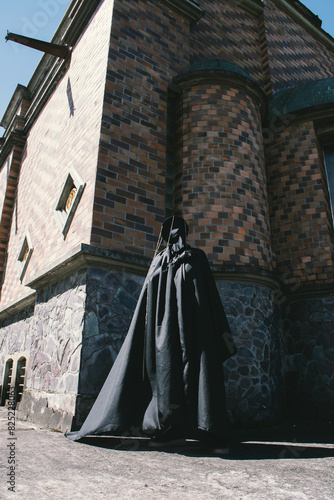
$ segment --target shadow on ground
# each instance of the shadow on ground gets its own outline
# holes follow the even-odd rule
[[[221,458],[236,460],[277,459],[304,459],[334,457],[334,425],[330,423],[321,423],[317,424],[285,424],[281,426],[266,428],[235,430],[230,447],[230,453]],[[82,444],[116,450],[129,451],[144,451],[151,452],[156,450],[149,447],[149,438],[125,436],[119,437],[110,436],[92,437],[87,437],[80,440]],[[178,447],[168,448],[161,448],[160,451],[182,454],[188,456],[213,456],[202,450],[199,442],[194,440],[187,440],[186,444]]]

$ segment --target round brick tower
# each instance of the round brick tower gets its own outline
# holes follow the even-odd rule
[[[175,210],[186,218],[190,228],[189,241],[192,246],[202,248],[207,254],[214,271],[217,284],[239,352],[225,363],[226,375],[226,394],[231,420],[235,422],[257,422],[275,419],[281,410],[281,329],[277,304],[277,282],[272,271],[272,266],[267,185],[263,146],[262,121],[266,113],[265,96],[261,88],[240,68],[232,63],[219,60],[209,60],[192,65],[187,72],[174,79],[179,89],[177,108],[177,146],[175,188]]]
[[[188,220],[191,227],[191,243],[205,250],[211,262],[217,264],[226,263],[271,269],[269,214],[267,203],[267,190],[261,127],[262,115],[265,110],[265,97],[261,89],[244,71],[234,64],[219,60],[209,60],[192,65],[186,73],[178,77],[175,82],[182,90],[178,105],[179,125],[179,156],[176,186],[176,210]]]

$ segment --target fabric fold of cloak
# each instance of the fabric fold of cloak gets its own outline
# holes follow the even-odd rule
[[[142,432],[150,434],[176,425],[190,431],[201,429],[223,436],[227,425],[224,385],[223,362],[236,352],[230,329],[206,255],[202,250],[192,248],[187,245],[176,253],[169,246],[153,259],[138,301],[126,338],[111,370],[90,412],[79,431],[67,433],[68,439],[77,440],[89,435],[131,435],[138,435]]]

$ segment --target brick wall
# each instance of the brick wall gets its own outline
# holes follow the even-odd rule
[[[196,26],[192,29],[191,40],[191,63],[205,58],[217,58],[234,62],[247,71],[254,80],[263,85],[263,70],[266,76],[268,62],[272,81],[271,85],[274,92],[283,88],[295,86],[314,80],[333,76],[333,66],[328,62],[334,60],[334,54],[294,19],[280,8],[273,0],[266,1],[263,12],[263,20],[261,15],[248,13],[240,5],[224,1],[213,0],[204,4],[205,14]],[[269,89],[269,82],[265,79]]]
[[[91,243],[96,246],[107,247],[134,254],[152,256],[158,238],[160,227],[165,215],[166,128],[167,124],[167,86],[174,76],[182,71],[188,65],[189,43],[189,22],[180,17],[157,2],[145,1],[116,0],[114,8],[106,87],[104,99],[102,131],[100,144]]]
[[[262,144],[260,112],[255,102],[244,92],[235,88],[217,84],[194,84],[183,91],[183,98],[180,107],[180,144],[178,168],[176,184],[176,205],[179,212],[183,213],[190,226],[190,241],[193,245],[203,248],[209,255],[209,259],[214,263],[229,262],[239,264],[250,264],[266,268],[271,266],[266,180]]]
[[[205,15],[191,31],[188,21],[157,1],[105,0],[74,48],[70,67],[30,131],[22,163],[14,225],[11,230],[6,278],[2,291],[2,305],[30,291],[19,283],[16,260],[27,230],[31,233],[34,250],[27,272],[27,280],[81,242],[138,255],[152,256],[162,220],[165,216],[168,95],[168,86],[175,76],[184,73],[191,62],[207,58],[218,58],[236,62],[262,86],[263,56],[269,61],[273,90],[330,75],[326,58],[333,57],[319,42],[269,0],[264,10],[264,23],[235,4],[214,0],[205,4]],[[205,248],[213,261],[258,265],[263,268],[271,268],[269,223],[267,216],[266,180],[261,139],[259,110],[250,97],[235,88],[198,87],[184,96],[185,116],[183,135],[185,145],[183,165],[179,164],[177,209],[194,221],[193,244]],[[55,206],[70,166],[75,167],[87,185],[65,242],[53,216]],[[287,259],[295,257],[279,243],[279,232],[286,222],[276,204],[271,213],[279,265],[283,273],[287,271]],[[311,207],[327,216],[321,216],[321,231],[327,231],[319,243],[321,259],[330,264],[331,237],[328,228],[328,207]],[[270,174],[276,169],[273,150],[268,149]],[[309,256],[304,248],[302,267],[307,267]],[[278,148],[284,156],[284,141],[278,138]],[[277,184],[270,188],[285,203],[284,195],[276,193]],[[29,103],[25,102],[19,113],[24,114]],[[323,277],[325,267],[315,275]],[[74,108],[68,103],[69,90]],[[260,51],[260,43],[269,45]],[[212,120],[217,120],[218,131]]]
[[[272,233],[272,243],[273,251],[276,256],[278,267],[285,283],[294,285],[295,290],[302,284],[309,283],[326,284],[334,282],[333,263],[333,228],[329,202],[329,198],[322,156],[312,122],[305,122],[297,124],[292,124],[275,137],[273,142],[266,150],[269,196],[271,201],[270,206]]]
[[[7,247],[8,243],[11,225],[14,223],[17,227],[16,220],[13,216],[18,179],[20,170],[20,164],[22,156],[22,145],[14,145],[10,154],[4,163],[1,177],[3,182],[1,211],[0,226],[0,283],[2,284],[7,267],[8,253]]]
[[[105,0],[84,32],[73,50],[70,67],[30,131],[23,156],[16,203],[15,221],[12,225],[8,250],[8,261],[5,281],[3,285],[1,301],[2,306],[32,291],[20,284],[16,261],[25,235],[29,229],[34,249],[26,274],[27,280],[54,262],[81,242],[89,243],[90,235],[99,138],[101,123],[102,107],[112,11],[112,0]],[[54,211],[68,172],[71,167],[75,168],[86,184],[84,192],[65,240],[56,222]],[[72,98],[74,109],[69,101],[69,94]]]
[[[282,10],[271,0],[267,0],[264,12],[267,36],[270,69],[272,81],[272,86],[274,92],[283,88],[291,87],[319,79],[330,77],[334,75],[333,68],[334,56],[333,52],[328,49],[311,34]]]
[[[205,14],[191,32],[191,63],[199,61],[203,59],[210,59],[215,58],[229,61],[239,65],[243,69],[256,81],[261,85],[263,80],[262,73],[262,64],[259,46],[260,41],[257,15],[248,14],[242,7],[226,1],[216,0],[213,0],[204,2],[203,6]]]

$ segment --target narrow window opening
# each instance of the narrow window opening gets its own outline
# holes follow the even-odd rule
[[[1,402],[1,405],[4,406],[6,405],[8,400],[9,400],[10,389],[12,384],[13,370],[13,358],[12,360],[11,358],[6,361],[4,374],[3,383]]]
[[[85,184],[75,169],[72,168],[67,176],[55,209],[55,215],[57,223],[65,239],[72,221],[84,189]]]
[[[33,247],[31,239],[29,232],[24,237],[20,252],[17,261],[20,280],[22,282],[28,265],[33,251]]]
[[[21,401],[24,388],[25,381],[26,365],[26,357],[22,357],[18,360],[16,372],[15,386],[16,402],[17,404]]]

